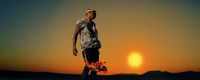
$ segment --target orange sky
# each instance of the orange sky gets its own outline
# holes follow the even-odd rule
[[[104,1],[89,0],[79,1],[70,1],[60,0],[56,1],[52,0],[43,1],[32,0],[34,1],[6,1],[1,3],[0,7],[2,20],[0,19],[1,24],[0,33],[2,34],[0,40],[0,69],[3,70],[44,71],[51,72],[66,73],[81,74],[84,65],[79,42],[79,40],[77,46],[79,53],[79,57],[72,56],[72,38],[77,20],[82,17],[84,17],[84,11],[88,8],[96,9],[97,13],[96,23],[99,34],[99,38],[102,43],[102,47],[100,50],[100,60],[106,61],[109,69],[108,74],[127,73],[143,73],[152,70],[158,70],[174,72],[186,71],[189,70],[200,71],[200,66],[198,58],[200,57],[200,42],[199,31],[200,29],[199,24],[200,19],[199,2],[191,1],[178,1],[170,0],[162,1],[158,0],[148,1],[140,1],[128,0],[118,1],[114,0]],[[143,57],[143,64],[137,69],[130,67],[128,63],[128,55],[133,51],[139,52]]]

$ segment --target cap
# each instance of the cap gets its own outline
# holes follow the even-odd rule
[[[91,9],[87,9],[85,13],[87,14],[89,12],[95,12],[96,10]]]

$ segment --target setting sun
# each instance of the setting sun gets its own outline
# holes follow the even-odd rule
[[[136,68],[140,67],[143,61],[141,54],[137,52],[134,52],[130,53],[130,54],[128,58],[128,62],[130,66]]]

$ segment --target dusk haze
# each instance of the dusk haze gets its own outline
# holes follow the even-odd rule
[[[94,20],[98,33],[98,38],[101,42],[99,60],[107,62],[105,64],[108,69],[107,73],[98,72],[98,75],[128,74],[143,74],[149,71],[165,71],[175,73],[187,71],[191,71],[200,72],[200,0],[1,0],[0,5],[0,71],[19,71],[42,72],[46,72],[68,74],[82,74],[83,68],[85,64],[82,54],[82,50],[80,44],[80,36],[79,34],[76,46],[79,55],[74,56],[72,51],[73,47],[73,37],[76,26],[78,20],[86,16],[85,11],[88,9],[92,9],[96,10],[96,17]]]

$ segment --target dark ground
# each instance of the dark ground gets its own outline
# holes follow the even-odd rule
[[[106,75],[102,75],[98,76],[98,80],[200,80],[200,72],[189,71],[185,72],[175,73],[166,72],[156,71],[150,71],[141,75],[133,74],[124,74]],[[56,73],[40,72],[30,72],[12,71],[0,71],[0,80],[81,80],[81,75],[73,74],[60,74]]]

